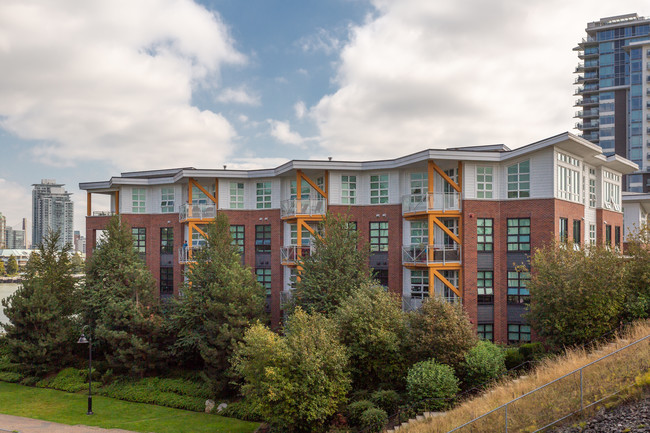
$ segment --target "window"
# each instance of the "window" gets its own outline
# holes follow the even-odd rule
[[[269,296],[271,295],[271,269],[261,268],[257,268],[255,271],[258,283],[264,287],[266,291],[266,295]]]
[[[207,205],[209,201],[212,202],[205,193],[195,186],[192,186],[192,205]],[[216,185],[213,184],[205,188],[213,197],[216,193]]]
[[[389,177],[386,173],[385,175],[370,175],[370,204],[379,204],[388,203]]]
[[[205,245],[206,244],[206,240],[201,233],[197,230],[193,230],[192,233],[192,246],[195,247],[200,247]],[[198,227],[205,232],[206,228],[204,224]]]
[[[143,256],[146,252],[146,228],[133,227],[131,230],[133,238],[133,243],[135,250]]]
[[[310,198],[311,188],[309,184],[305,182],[304,184],[301,179],[301,200],[307,200]],[[297,183],[295,179],[290,182],[290,191],[291,199],[293,200],[297,199]]]
[[[615,246],[619,248],[620,248],[621,244],[621,227],[619,226],[615,226]]]
[[[271,225],[255,225],[255,253],[271,253]]]
[[[388,222],[370,222],[370,248],[371,252],[388,252]]]
[[[493,332],[493,324],[478,324],[477,327],[477,334],[480,340],[494,341]]]
[[[424,246],[428,245],[428,221],[412,221],[410,225],[411,236],[410,237],[410,245],[419,245]]]
[[[410,195],[422,195],[428,193],[428,175],[425,173],[412,173],[410,176]]]
[[[160,267],[160,293],[161,297],[167,297],[173,294],[173,267]]]
[[[356,204],[356,176],[345,175],[341,177],[341,204]]]
[[[301,246],[309,246],[313,240],[313,236],[311,232],[307,228],[303,226],[301,232]],[[297,236],[297,224],[290,224],[290,245],[298,245]]]
[[[245,230],[245,225],[230,225],[230,231],[232,239],[232,245],[235,245],[239,247],[239,252],[243,257],[244,252]]]
[[[374,279],[378,281],[380,285],[384,287],[384,288],[388,288],[388,269],[373,269],[374,275]]]
[[[355,221],[348,221],[347,223],[347,227],[349,234],[356,233],[358,229],[357,226],[357,222]]]
[[[493,219],[485,218],[477,218],[477,250],[480,251],[489,252],[493,251]]]
[[[289,275],[289,290],[291,290],[295,289],[299,276],[299,272],[297,268],[290,268]]]
[[[259,209],[267,208],[271,208],[272,192],[272,182],[256,182],[256,208]],[[242,192],[242,202],[243,200],[243,190]]]
[[[174,213],[174,188],[162,188],[161,193],[161,213]]]
[[[244,209],[244,183],[240,182],[230,182],[230,209]]]
[[[530,161],[528,160],[520,163],[509,166],[507,170],[508,174],[508,180],[507,184],[508,192],[508,198],[521,198],[530,197]]]
[[[477,280],[478,302],[480,304],[490,304],[494,302],[493,289],[493,271],[477,271]]]
[[[493,198],[493,167],[477,167],[477,198],[484,198],[488,199]]]
[[[530,294],[527,288],[527,285],[530,280],[530,273],[528,272],[508,271],[507,276],[507,300],[509,304],[517,304],[528,303],[530,299]]]
[[[573,220],[573,240],[574,246],[579,246],[582,244],[581,235],[581,221],[579,220]]]
[[[580,200],[580,173],[576,170],[574,170],[563,165],[558,165],[557,168],[558,196],[559,198],[577,202]]]
[[[589,182],[589,206],[593,208],[597,207],[596,206],[596,180],[590,177]]]
[[[590,245],[592,245],[592,246],[596,244],[596,225],[594,224],[590,224],[589,227],[589,235]]]
[[[512,344],[530,342],[531,340],[531,331],[529,325],[517,324],[508,324],[508,341]]]
[[[567,242],[568,240],[568,219],[566,218],[559,218],[559,237],[561,242]]]
[[[173,254],[173,227],[162,227],[160,230],[160,239],[161,251],[160,249],[161,254]]]
[[[613,209],[620,212],[620,176],[616,175],[605,170],[603,170],[603,174],[605,179],[609,179],[612,181],[605,181],[603,187],[604,185],[604,206],[609,209],[613,208]]]
[[[428,270],[411,270],[410,282],[411,284],[411,299],[424,299],[429,297],[429,281]]]
[[[520,251],[530,251],[530,218],[516,218],[507,220],[507,248],[509,252]]]
[[[611,246],[612,236],[611,230],[612,226],[610,225],[606,225],[605,228],[606,246],[609,247]]]
[[[458,219],[450,218],[440,218],[440,220],[454,235],[458,236]],[[450,236],[445,232],[443,232],[443,244],[446,249],[457,249],[458,245],[451,236]]]
[[[146,192],[145,188],[132,188],[132,213],[146,213]]]

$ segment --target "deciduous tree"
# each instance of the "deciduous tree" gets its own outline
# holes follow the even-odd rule
[[[16,257],[12,253],[9,258],[6,265],[6,274],[9,276],[13,276],[19,273],[19,269],[18,263]]]

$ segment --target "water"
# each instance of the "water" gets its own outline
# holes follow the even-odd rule
[[[20,284],[14,283],[0,283],[0,299],[4,299],[16,291]],[[8,323],[8,320],[4,313],[2,305],[0,303],[0,323]]]

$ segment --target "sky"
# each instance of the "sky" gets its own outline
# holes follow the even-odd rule
[[[0,9],[0,209],[10,226],[18,226],[24,216],[31,225],[31,185],[50,178],[65,184],[75,203],[75,230],[85,231],[85,194],[77,188],[80,182],[102,181],[126,171],[181,167],[212,168],[271,168],[291,159],[369,160],[395,157],[425,149],[501,143],[514,148],[567,131],[574,132],[574,69],[579,60],[573,49],[585,34],[586,23],[605,17],[635,12],[644,17],[650,14],[647,1],[529,0],[119,0],[1,0]]]

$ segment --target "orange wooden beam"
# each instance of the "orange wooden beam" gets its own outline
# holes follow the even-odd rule
[[[459,185],[454,181],[439,167],[433,161],[429,161],[432,165],[433,169],[451,185],[456,191],[461,192],[461,189]]]
[[[319,193],[322,197],[327,199],[327,193],[317,186],[317,184],[315,183],[300,170],[297,170],[298,175],[303,179],[313,188]]]
[[[87,214],[88,218],[92,213],[91,209],[92,209],[91,203],[92,201],[92,197],[91,192],[88,191],[87,194]]]

